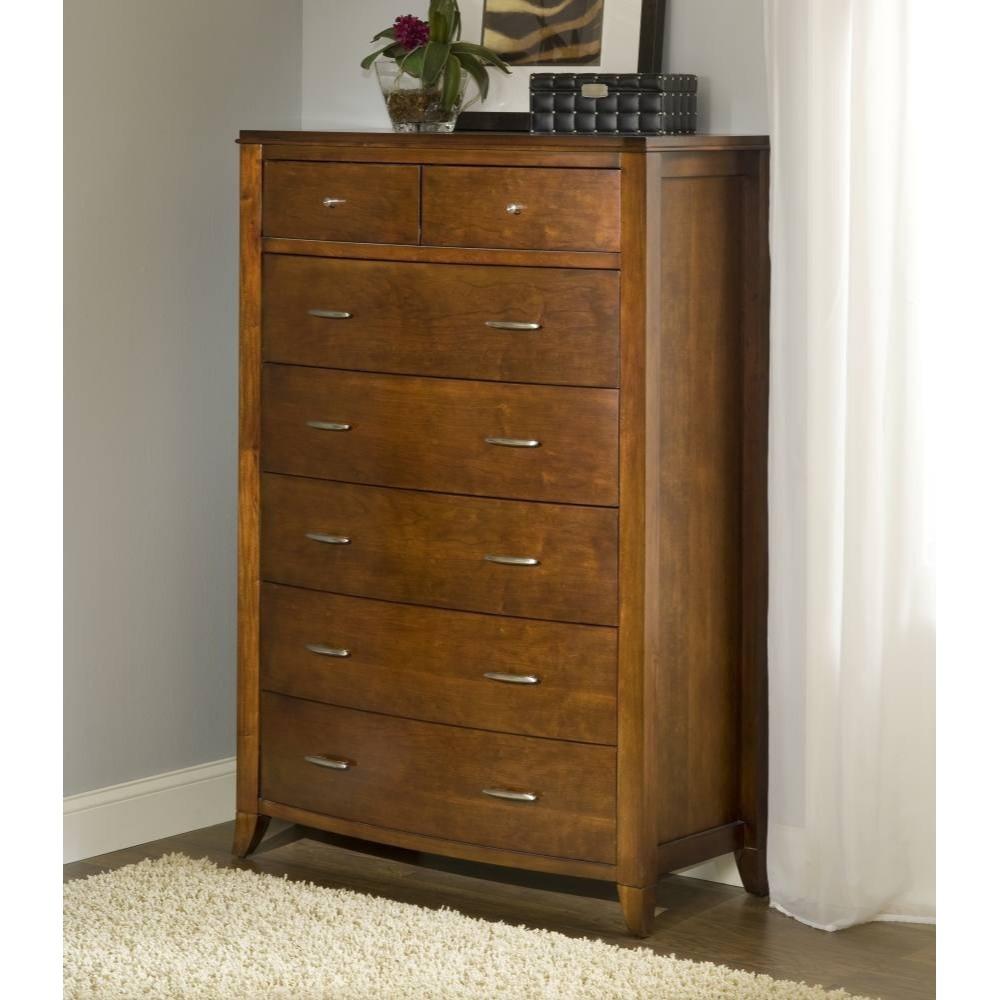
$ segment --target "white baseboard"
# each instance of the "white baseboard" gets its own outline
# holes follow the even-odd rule
[[[733,854],[729,854],[678,871],[674,874],[740,887],[742,884]]]
[[[64,798],[63,854],[65,863],[92,857],[233,819],[235,807],[235,758],[227,758]]]
[[[228,758],[64,798],[64,864],[232,820],[235,808],[235,758]],[[678,874],[737,886],[741,884],[732,854],[682,870]],[[273,821],[268,832],[276,833]]]

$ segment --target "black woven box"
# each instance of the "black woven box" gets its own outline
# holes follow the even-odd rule
[[[630,134],[660,135],[689,134],[696,132],[697,104],[697,77],[689,74],[530,74],[531,131],[535,133]]]

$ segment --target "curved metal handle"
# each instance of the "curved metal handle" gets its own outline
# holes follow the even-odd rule
[[[501,799],[520,802],[533,802],[538,799],[538,795],[530,792],[518,792],[500,788],[483,788],[481,794]]]
[[[349,649],[341,647],[332,647],[321,644],[306,644],[305,647],[308,651],[318,655],[330,657],[349,657],[351,654]]]
[[[305,537],[315,541],[327,544],[342,545],[349,544],[351,540],[348,536],[333,535],[316,532],[307,532]]]
[[[501,330],[528,331],[535,331],[542,328],[542,324],[535,322],[527,322],[488,320],[484,324],[490,328]]]
[[[346,203],[346,199],[333,197],[326,197],[321,201],[324,207],[332,208]]]
[[[351,424],[345,423],[333,422],[314,420],[310,420],[306,422],[307,427],[328,431],[348,431],[352,428]]]
[[[485,437],[485,442],[492,445],[519,448],[535,448],[540,447],[541,442],[535,439],[523,439],[500,437]]]
[[[523,204],[517,203],[511,203],[506,206],[506,213],[513,215],[517,215],[521,214],[525,207]]]
[[[339,770],[347,770],[352,766],[351,762],[343,759],[331,758],[321,755],[308,755],[303,758],[308,763],[325,768]]]
[[[538,558],[488,554],[483,557],[485,561],[504,565],[523,566],[535,566],[539,564]]]
[[[503,683],[527,685],[537,685],[540,681],[539,677],[530,674],[524,675],[489,671],[482,674],[485,678]]]
[[[338,319],[347,319],[352,318],[352,313],[346,311],[318,309],[309,309],[308,315],[319,318]]]

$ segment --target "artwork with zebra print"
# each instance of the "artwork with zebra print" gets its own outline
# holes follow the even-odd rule
[[[511,65],[565,65],[582,66],[599,64],[601,59],[604,0],[484,0],[483,25],[483,44],[496,52]]]

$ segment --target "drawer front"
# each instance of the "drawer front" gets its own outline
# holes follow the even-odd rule
[[[262,697],[261,791],[263,798],[326,815],[478,845],[611,864],[615,859],[615,748],[485,732],[366,713],[265,693]],[[537,795],[534,801],[511,801],[484,794],[484,788]],[[347,767],[338,769],[308,762],[306,756],[345,763]]]
[[[262,462],[267,471],[361,483],[476,495],[602,505],[618,503],[618,390],[518,385],[357,373],[284,365],[266,365],[263,374]]]
[[[266,580],[356,596],[522,617],[608,625],[617,623],[617,510],[442,495],[265,474],[262,478],[262,576]],[[495,562],[497,558],[537,559],[534,565]]]
[[[619,284],[617,271],[404,263],[328,259],[269,254],[264,256],[262,335],[264,360],[345,369],[505,381],[613,387],[618,385]],[[528,324],[539,329],[510,328],[510,324]]]
[[[620,250],[620,175],[618,170],[425,166],[423,180],[422,243],[432,245],[552,250],[613,251]]]
[[[474,728],[604,744],[616,743],[616,629],[529,620],[386,603],[269,584],[262,585],[261,654],[261,684],[267,690],[346,707]]]
[[[263,235],[267,236],[332,241],[416,244],[419,239],[419,167],[407,165],[381,165],[272,161],[265,164],[263,191]]]

